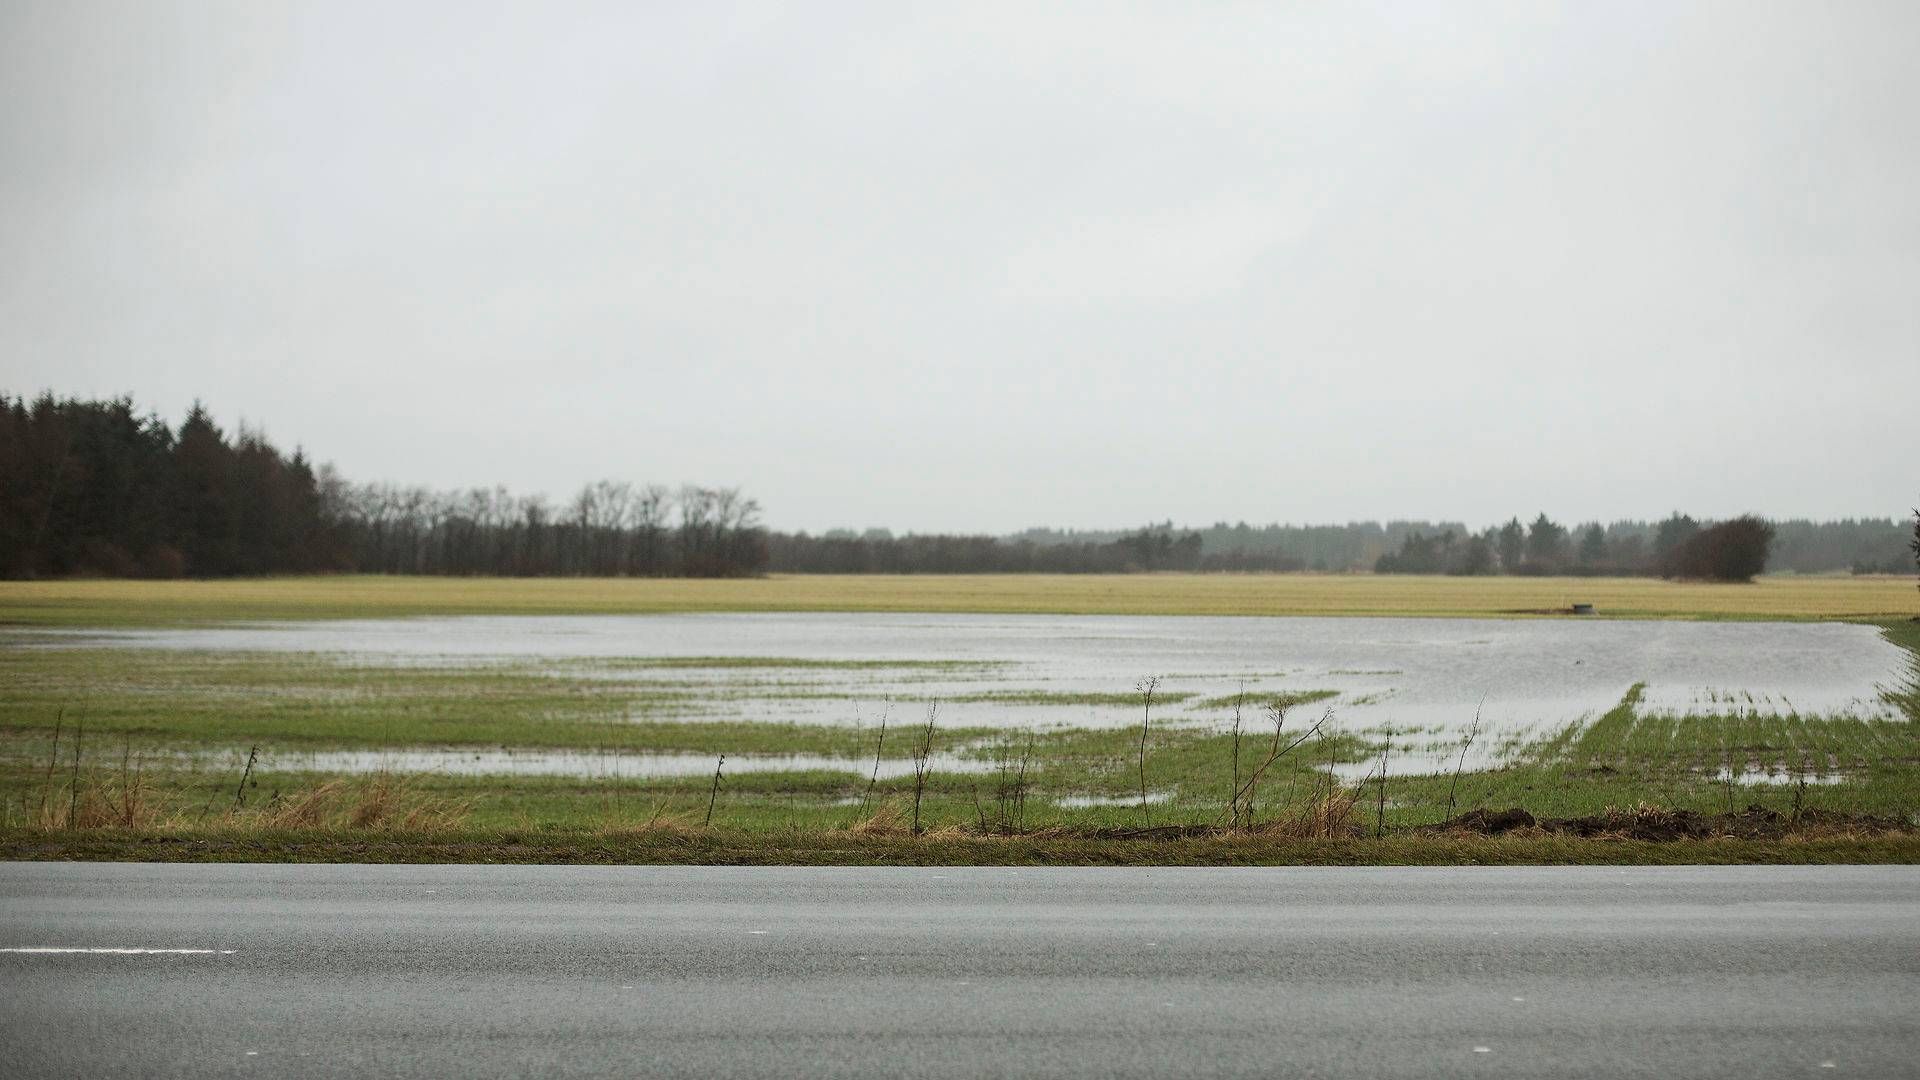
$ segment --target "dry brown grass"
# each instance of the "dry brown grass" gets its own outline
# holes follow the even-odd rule
[[[879,803],[870,815],[849,825],[848,832],[863,836],[877,836],[912,835],[912,830],[905,815],[889,800]]]
[[[344,828],[366,830],[395,830],[420,833],[452,831],[465,825],[472,808],[467,801],[429,795],[416,791],[404,776],[383,772],[360,778],[330,780],[291,796],[271,800],[257,810],[236,809],[227,815],[229,820],[246,820],[269,829],[304,828]]]
[[[712,828],[695,821],[693,811],[668,812],[665,802],[657,802],[645,819],[638,820],[618,818],[607,820],[597,830],[599,834],[611,838],[625,838],[650,836],[690,838],[710,834]]]
[[[284,798],[274,800],[262,811],[251,815],[250,819],[265,828],[282,829],[298,829],[322,827],[327,823],[346,788],[347,780],[334,779]],[[239,813],[229,813],[226,817],[230,820],[239,817]]]
[[[76,746],[70,769],[62,766],[58,732],[46,767],[35,790],[21,793],[21,821],[29,827],[45,829],[94,828],[144,829],[160,823],[163,811],[158,793],[146,778],[142,766],[126,751],[117,770],[103,770],[94,765],[82,766],[80,747]],[[11,802],[6,806],[6,820],[10,825],[15,819]]]
[[[41,830],[116,830],[135,833],[193,830],[209,827],[269,830],[333,829],[390,830],[427,833],[457,830],[465,825],[471,812],[470,802],[417,792],[405,777],[384,773],[357,778],[336,778],[250,806],[224,802],[222,795],[196,809],[165,801],[137,768],[114,770],[85,769],[53,778],[41,792],[25,797],[24,825]]]
[[[384,772],[357,778],[335,778],[287,796],[279,796],[255,809],[237,807],[222,815],[224,822],[275,830],[316,828],[370,830],[395,830],[416,833],[448,832],[464,826],[472,808],[466,801],[429,795],[416,791],[405,776]]]
[[[1364,830],[1355,820],[1354,813],[1359,801],[1359,788],[1334,787],[1331,791],[1322,788],[1299,806],[1284,809],[1272,820],[1252,825],[1243,830],[1252,834],[1277,839],[1291,839],[1342,838],[1362,835]]]
[[[80,828],[85,829],[110,828],[133,830],[152,828],[161,823],[162,816],[154,800],[151,788],[136,776],[130,779],[90,777],[83,775],[77,795],[69,787],[62,787],[29,819],[31,824],[48,829]]]

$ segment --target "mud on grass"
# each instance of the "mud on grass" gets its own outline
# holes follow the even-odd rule
[[[1762,841],[1912,837],[1920,832],[1911,821],[1902,818],[1813,810],[1789,814],[1755,804],[1734,813],[1712,814],[1647,806],[1608,809],[1602,813],[1573,818],[1539,818],[1518,807],[1499,810],[1478,809],[1418,831],[1426,835],[1522,836],[1556,836],[1663,843],[1723,839]]]

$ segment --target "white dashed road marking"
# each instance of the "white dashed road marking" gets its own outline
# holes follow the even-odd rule
[[[117,955],[233,955],[235,950],[222,950],[195,948],[88,947],[0,947],[0,953],[23,954],[94,954]]]

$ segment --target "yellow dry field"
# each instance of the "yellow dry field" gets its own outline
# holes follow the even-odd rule
[[[1285,574],[1263,575],[1138,574],[1134,575],[1071,575],[777,576],[746,580],[562,579],[336,576],[210,581],[106,581],[0,582],[0,624],[19,626],[153,625],[255,619],[377,618],[414,615],[654,613],[708,611],[841,611],[1115,614],[1517,616],[1565,611],[1574,602],[1593,603],[1600,617],[1738,619],[1887,619],[1920,615],[1920,595],[1911,576],[1770,577],[1742,585],[1667,582],[1647,579],[1495,578]]]

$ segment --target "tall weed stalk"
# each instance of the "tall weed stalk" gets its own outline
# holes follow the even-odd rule
[[[938,707],[938,702],[931,702],[929,706],[926,722],[921,732],[921,739],[913,754],[914,788],[912,812],[912,834],[917,835],[922,834],[921,809],[926,783],[931,771],[931,758]]]
[[[1136,689],[1142,697],[1143,717],[1140,734],[1138,757],[1139,762],[1140,810],[1144,826],[1151,827],[1148,799],[1147,770],[1147,746],[1151,709],[1156,690],[1161,680],[1158,675],[1146,677],[1136,684]]]

